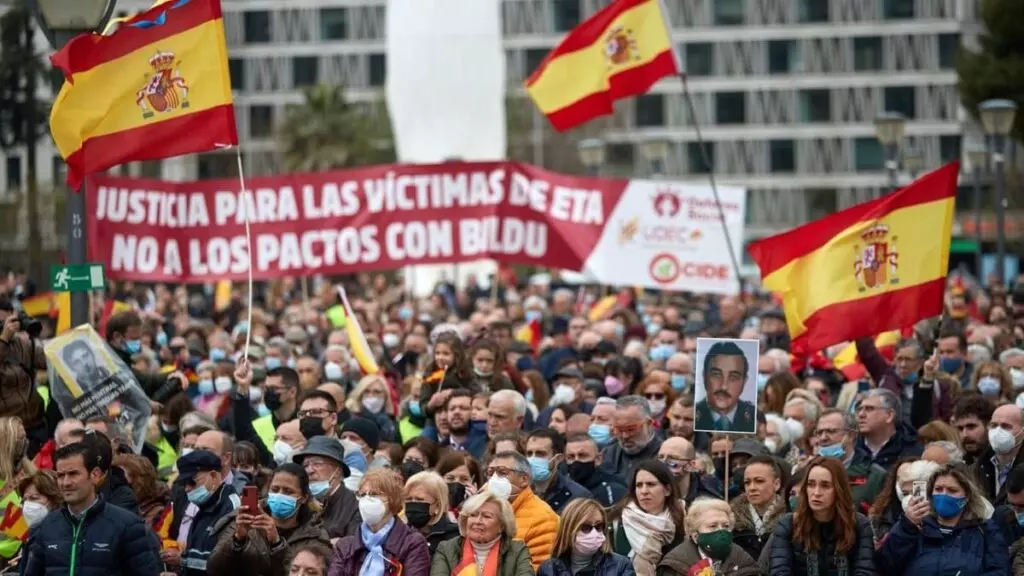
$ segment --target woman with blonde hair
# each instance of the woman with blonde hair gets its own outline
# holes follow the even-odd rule
[[[943,441],[951,442],[959,446],[959,437],[956,429],[948,423],[938,420],[934,420],[918,428],[917,441],[920,446],[926,446],[934,442]]]
[[[33,475],[36,471],[35,467],[26,457],[27,442],[25,430],[19,417],[0,417],[0,511],[5,510],[9,505],[20,506],[21,500],[16,489],[19,481],[23,478]],[[0,534],[0,556],[4,559],[12,558],[19,550],[21,543],[19,539]]]
[[[404,490],[405,500],[404,516],[408,525],[417,530],[426,538],[431,557],[440,543],[458,536],[459,528],[457,524],[449,519],[449,509],[448,486],[440,475],[434,472],[424,471],[412,475],[406,482]]]
[[[459,576],[468,568],[472,569],[469,573],[481,576],[533,576],[534,572],[531,564],[529,548],[521,541],[512,539],[516,533],[515,515],[509,502],[487,490],[466,499],[459,516],[460,536],[443,542],[439,545],[431,563],[430,576]]]
[[[658,574],[662,576],[683,576],[688,574],[692,567],[705,560],[709,560],[714,574],[734,576],[759,576],[762,570],[755,560],[742,548],[732,541],[732,532],[736,521],[730,505],[722,500],[707,498],[699,498],[687,510],[685,525],[687,537],[685,541],[666,554],[658,566]]]
[[[352,416],[361,416],[376,423],[380,431],[380,440],[387,442],[396,442],[396,426],[394,418],[396,411],[391,399],[390,389],[385,379],[379,375],[367,375],[362,378],[346,400],[345,407]]]
[[[635,571],[629,559],[612,551],[611,544],[606,535],[608,523],[604,510],[597,500],[588,498],[571,500],[563,511],[553,547],[552,557],[541,565],[538,571],[538,576],[570,576],[585,571],[592,576],[635,576]]]
[[[1004,400],[1013,400],[1015,397],[1012,378],[1009,370],[997,361],[989,360],[975,364],[970,380],[969,389],[976,391],[985,397],[993,401]]]

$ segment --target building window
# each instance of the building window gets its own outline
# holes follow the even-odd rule
[[[856,71],[874,71],[881,70],[883,66],[882,37],[862,37],[854,39],[854,67]]]
[[[580,4],[580,0],[554,0],[553,6],[554,12],[554,23],[556,32],[566,32],[576,27],[581,22]]]
[[[246,43],[269,43],[271,40],[270,15],[268,11],[248,11],[244,13],[244,39]]]
[[[235,58],[231,58],[229,61],[229,72],[231,84],[233,90],[245,90],[245,71],[244,60]]]
[[[697,142],[690,142],[686,144],[689,172],[692,174],[706,174],[710,172],[708,164],[705,163],[701,144]],[[708,157],[708,162],[712,168],[715,162],[715,143],[711,142],[705,142],[706,149]]]
[[[962,156],[961,149],[961,135],[945,135],[940,137],[940,158],[943,163],[960,160]]]
[[[235,154],[231,154],[215,152],[213,153],[202,154],[198,157],[197,168],[198,178],[201,180],[231,178],[238,178],[237,163]]]
[[[882,169],[884,165],[885,159],[883,147],[875,137],[868,138],[856,138],[854,144],[854,163],[856,171],[877,171]]]
[[[714,0],[714,23],[717,25],[742,25],[745,21],[745,0]]]
[[[268,105],[252,105],[249,110],[250,114],[249,125],[250,136],[253,138],[267,138],[271,136],[274,128],[273,121],[273,107]]]
[[[956,56],[960,48],[960,35],[957,33],[947,33],[938,35],[939,49],[939,66],[943,69],[951,69],[955,67]]]
[[[347,8],[343,7],[337,7],[333,8],[324,8],[320,9],[320,20],[321,40],[343,40],[348,38],[347,19]]]
[[[685,47],[685,73],[690,76],[707,76],[713,74],[714,60],[714,52],[712,43],[703,42],[688,44]]]
[[[795,170],[795,142],[792,140],[773,140],[769,142],[770,158],[770,168],[772,173],[793,173]]]
[[[540,65],[546,56],[550,51],[546,49],[540,49],[535,48],[525,50],[525,58],[526,76],[529,77]]]
[[[915,0],[884,0],[883,5],[884,17],[887,19],[911,19],[915,18],[914,9]]]
[[[808,23],[819,22],[829,22],[829,2],[824,0],[798,0],[798,17],[800,22]]]
[[[637,127],[659,127],[664,126],[664,97],[660,94],[646,94],[635,98],[635,123]]]
[[[885,87],[884,92],[885,111],[891,111],[898,112],[909,118],[916,118],[915,91],[914,87]]]
[[[806,123],[831,122],[831,92],[827,89],[808,89],[799,91],[799,98],[798,102],[799,106],[800,121]]]
[[[163,177],[162,164],[162,160],[149,160],[140,162],[139,177],[141,178],[156,179],[160,179]]]
[[[373,87],[379,87],[384,85],[386,80],[386,56],[382,53],[375,53],[369,55],[369,84]]]
[[[631,143],[610,143],[607,147],[607,164],[611,166],[620,166],[632,168],[634,165],[634,145]]]
[[[800,58],[799,47],[796,41],[790,40],[773,40],[768,42],[768,71],[772,74],[784,74],[800,71]]]
[[[304,87],[316,85],[318,82],[318,58],[314,56],[299,56],[293,58],[293,83],[294,87]]]
[[[6,182],[8,190],[16,189],[20,189],[22,184],[22,172],[21,157],[16,154],[12,155],[8,155],[6,159]]]
[[[745,97],[745,92],[723,92],[715,94],[715,102],[716,118],[717,124],[742,124],[746,122]]]
[[[808,220],[812,221],[820,219],[832,214],[838,211],[838,197],[837,190],[833,188],[818,189],[814,188],[804,190],[804,196],[806,204]]]
[[[53,181],[56,183],[64,183],[66,179],[66,164],[63,158],[59,155],[54,155],[52,159],[52,169]]]

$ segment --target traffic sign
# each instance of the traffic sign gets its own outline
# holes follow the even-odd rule
[[[52,290],[60,292],[84,292],[104,290],[106,288],[103,264],[83,264],[81,265],[52,265],[50,270],[51,286]]]

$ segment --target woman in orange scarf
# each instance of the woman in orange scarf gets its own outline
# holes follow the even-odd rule
[[[507,501],[486,490],[464,501],[459,517],[460,536],[443,542],[438,546],[431,565],[431,576],[534,576],[530,559],[529,550],[523,542],[511,540],[516,532],[514,514],[510,505]]]

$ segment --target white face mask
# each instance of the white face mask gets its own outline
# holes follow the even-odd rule
[[[1013,450],[1016,445],[1016,438],[1012,433],[1002,428],[992,428],[988,432],[989,443],[995,453],[1001,455],[1006,454]]]
[[[400,340],[398,335],[393,333],[386,333],[382,335],[382,342],[384,346],[390,349],[395,348],[399,346]]]
[[[32,501],[23,501],[21,506],[23,514],[30,528],[31,527],[35,527],[46,517],[49,511],[44,504]]]
[[[359,510],[363,521],[368,525],[375,525],[381,522],[384,518],[387,512],[385,504],[380,498],[371,496],[359,497]]]
[[[1024,370],[1017,368],[1011,368],[1010,370],[1013,388],[1019,390],[1024,388]]]
[[[494,474],[489,480],[487,484],[487,489],[499,498],[507,500],[512,496],[512,487],[511,483],[508,479]]]
[[[794,442],[803,438],[805,432],[803,424],[799,421],[793,418],[786,418],[785,424],[791,433],[791,437]]]
[[[324,365],[324,375],[327,380],[337,381],[343,379],[343,370],[340,364],[329,362]]]
[[[778,446],[775,440],[771,438],[766,438],[764,441],[764,446],[768,449],[771,454],[775,454],[778,450]]]
[[[363,396],[362,403],[363,407],[370,412],[375,414],[380,412],[384,406],[385,402],[384,398],[377,396]]]
[[[652,400],[648,399],[648,403],[650,410],[654,416],[658,416],[663,414],[666,406],[666,400]]]
[[[554,390],[554,393],[548,404],[554,406],[565,404],[569,404],[575,400],[575,390],[573,386],[566,384],[557,384]]]
[[[233,383],[231,377],[222,376],[215,379],[215,389],[218,394],[227,394],[232,388]]]
[[[294,449],[287,443],[282,440],[276,440],[273,446],[273,456],[276,463],[280,465],[290,461]]]
[[[350,475],[343,480],[343,484],[344,484],[346,488],[353,492],[357,491],[363,477],[363,472],[353,469]]]
[[[256,403],[262,400],[262,389],[254,385],[249,387],[249,398],[251,403]]]

